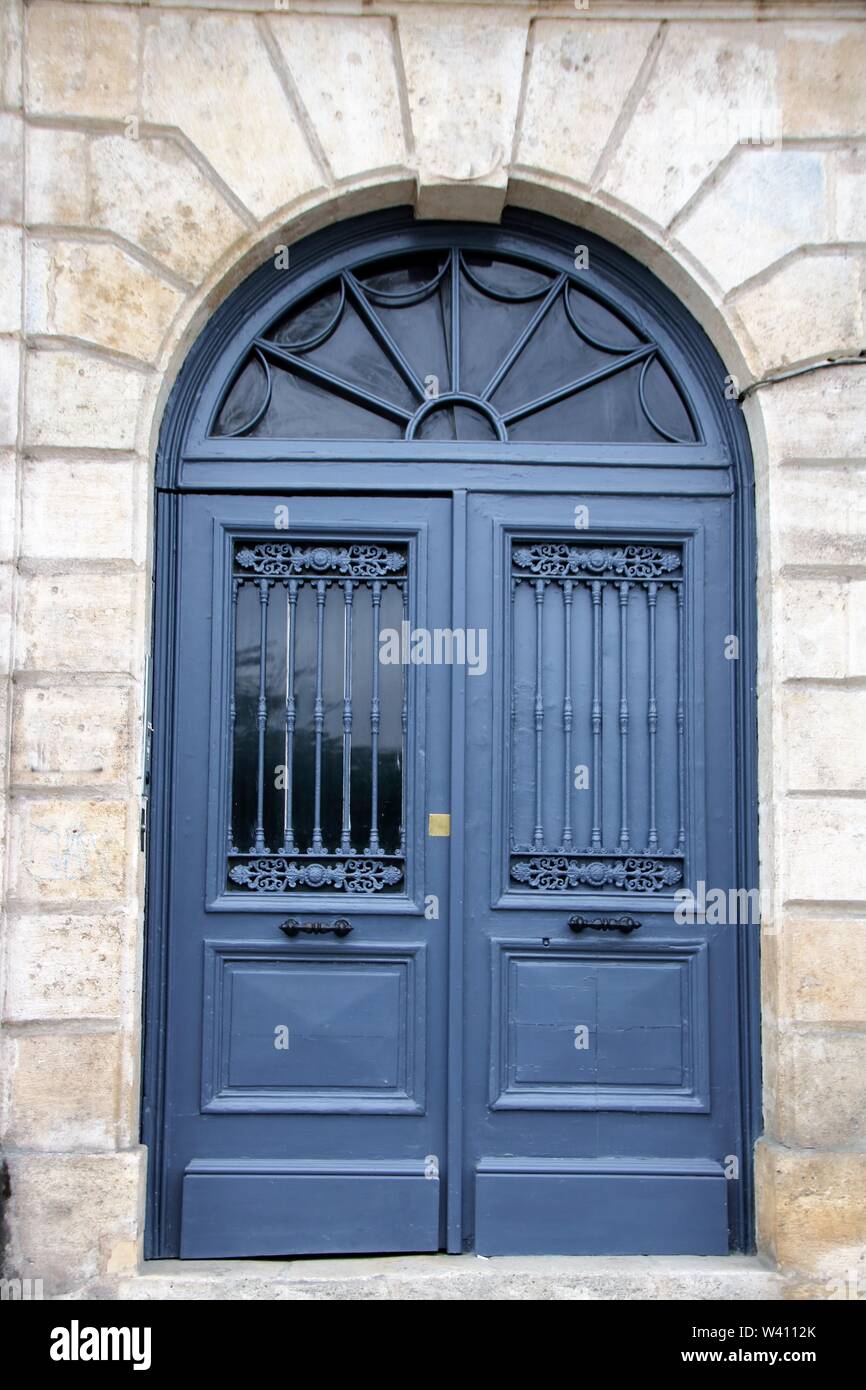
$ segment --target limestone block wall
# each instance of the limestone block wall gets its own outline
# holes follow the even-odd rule
[[[609,237],[651,267],[705,325],[741,389],[766,377],[863,351],[866,266],[866,28],[859,3],[570,3],[308,0],[1,1],[0,33],[0,708],[4,869],[2,1101],[9,1266],[56,1291],[107,1291],[139,1266],[144,1166],[138,1131],[143,877],[137,832],[145,654],[149,646],[153,454],[161,407],[186,351],[213,308],[256,263],[315,227],[362,210],[411,202],[419,215],[497,219],[506,203],[538,208]],[[866,368],[842,364],[758,388],[745,405],[756,460],[759,546],[761,877],[766,898],[763,982],[765,1133],[757,1154],[761,1252],[826,1297],[866,1259]]]

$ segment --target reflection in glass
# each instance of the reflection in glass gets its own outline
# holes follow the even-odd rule
[[[400,628],[406,609],[406,548],[330,545],[297,547],[286,563],[292,547],[266,543],[237,550],[236,556],[254,557],[256,573],[245,575],[236,561],[234,582],[237,587],[234,652],[234,731],[231,774],[231,849],[233,856],[255,855],[402,856],[405,847],[403,770],[407,691],[405,666],[380,663],[377,631]],[[265,615],[264,701],[261,696],[263,611]],[[398,572],[374,574],[389,567]]]

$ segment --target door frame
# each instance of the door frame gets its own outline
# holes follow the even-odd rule
[[[459,453],[431,444],[402,444],[404,462],[398,462],[392,446],[357,444],[352,463],[326,443],[313,450],[268,442],[251,460],[203,459],[200,448],[189,442],[189,427],[205,381],[229,327],[236,329],[280,276],[269,264],[248,278],[214,315],[191,352],[168,400],[157,452],[152,623],[152,679],[146,702],[145,794],[147,807],[141,1140],[148,1152],[144,1256],[159,1259],[162,1192],[169,895],[174,811],[170,803],[177,649],[176,638],[179,502],[183,492],[334,495],[349,494],[450,497],[452,504],[454,627],[467,626],[465,576],[468,495],[472,492],[653,494],[687,497],[728,492],[734,503],[733,602],[740,657],[735,666],[736,856],[738,886],[758,888],[757,662],[756,531],[753,470],[749,437],[738,405],[725,393],[726,369],[702,330],[678,301],[649,272],[607,244],[581,231],[580,240],[625,279],[635,300],[669,316],[693,361],[698,394],[710,402],[709,443],[688,446],[688,464],[662,447],[609,445],[459,447]],[[465,859],[463,797],[466,673],[463,667],[452,668],[451,821],[452,872],[449,893],[451,1000],[449,1019],[447,1250],[462,1251],[462,918]],[[759,925],[737,930],[740,1116],[745,1156],[735,1203],[734,1248],[748,1252],[755,1249],[753,1147],[762,1129],[759,960]],[[411,249],[437,224],[418,225],[400,209],[356,219],[305,239],[319,256],[383,228]],[[575,230],[548,218],[512,213],[512,222],[561,247],[574,245]],[[507,229],[485,229],[493,243],[512,244]]]

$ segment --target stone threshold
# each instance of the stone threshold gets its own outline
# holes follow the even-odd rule
[[[139,1300],[609,1300],[777,1300],[792,1296],[783,1275],[754,1256],[712,1257],[589,1257],[533,1256],[484,1258],[473,1255],[425,1254],[292,1260],[158,1261],[143,1263],[136,1275],[121,1277],[110,1292],[93,1289],[83,1296]]]

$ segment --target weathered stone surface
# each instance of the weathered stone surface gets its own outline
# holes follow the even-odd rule
[[[2,563],[0,567],[0,673],[7,675],[11,668],[12,608],[14,577],[15,572],[12,563]]]
[[[35,574],[22,579],[18,661],[23,669],[135,673],[133,669],[133,653],[137,648],[136,629],[142,620],[140,576],[129,572],[97,574],[76,571],[63,575]]]
[[[862,423],[866,415],[866,370],[855,366],[830,368],[775,384],[760,392],[760,408],[772,458],[778,459],[832,459],[847,460],[866,459],[866,436]]]
[[[46,1296],[70,1290],[110,1269],[129,1269],[135,1265],[141,1189],[145,1172],[144,1150],[112,1154],[9,1155],[9,1176],[11,1196],[8,1208],[11,1241],[9,1274],[44,1279]]]
[[[789,798],[782,803],[779,819],[781,835],[779,873],[785,901],[866,901],[866,803],[860,800]]]
[[[21,355],[21,346],[16,338],[0,338],[0,446],[16,443],[18,431],[18,402]]]
[[[658,25],[638,22],[625,26],[585,18],[569,23],[541,20],[534,24],[522,117],[515,159],[518,164],[545,169],[588,184],[615,126],[624,98],[637,76]]]
[[[141,372],[103,359],[66,350],[35,350],[28,353],[27,366],[25,436],[27,444],[128,449],[134,448],[137,411],[146,379]]]
[[[88,225],[89,140],[82,132],[29,126],[26,135],[26,184],[25,207],[27,220],[30,225],[58,223],[63,224]]]
[[[33,800],[19,797],[12,813],[10,855],[10,895],[22,900],[65,903],[116,900],[125,893],[129,861],[128,806],[122,801]]]
[[[764,38],[758,29],[745,30],[735,38],[727,24],[690,24],[668,28],[655,66],[619,146],[602,181],[602,187],[619,200],[638,209],[661,226],[666,226],[723,158],[741,141],[772,137],[776,128],[775,61],[769,37]]]
[[[13,449],[0,449],[0,563],[8,562],[14,557],[15,549],[16,515],[16,458]]]
[[[829,1278],[843,1278],[847,1268],[863,1254],[866,1243],[866,1153],[804,1153],[761,1139],[756,1147],[758,1202],[758,1246],[770,1252],[783,1266],[817,1272],[823,1271]],[[828,1284],[826,1298],[835,1296]]]
[[[863,229],[866,224],[866,150],[858,146],[840,149],[835,156],[837,237],[842,241],[862,242],[864,235]]]
[[[132,924],[123,916],[65,914],[13,916],[8,923],[5,1017],[16,1023],[84,1018],[97,1019],[118,1018],[123,1004],[123,966]]]
[[[126,782],[134,774],[130,716],[130,695],[126,688],[75,685],[50,687],[18,686],[14,706],[12,780],[23,786],[90,786]]]
[[[496,1257],[483,1260],[469,1254],[392,1256],[346,1259],[302,1260],[289,1262],[167,1261],[143,1276],[120,1281],[117,1296],[124,1299],[258,1299],[284,1301],[338,1300],[463,1301],[571,1301],[664,1299],[715,1300],[768,1299],[782,1297],[782,1281],[775,1272],[746,1257]]]
[[[860,278],[862,269],[856,257],[810,255],[784,265],[768,279],[737,294],[735,301],[736,314],[755,345],[754,363],[757,371],[769,372],[796,362],[815,360],[833,354],[859,354],[865,335]]]
[[[454,12],[448,27],[448,43],[442,44],[442,16],[410,7],[399,14],[399,33],[418,163],[420,188],[418,208],[419,216],[463,216],[468,204],[477,206],[477,215],[497,218],[503,204],[507,165],[511,157],[527,34],[526,18],[513,13],[492,15],[465,10]]]
[[[781,257],[804,245],[820,243],[828,239],[826,156],[813,151],[743,147],[734,152],[732,160],[675,231],[677,238],[726,292],[759,273]]]
[[[331,169],[337,178],[347,178],[375,168],[404,164],[407,157],[400,106],[400,98],[390,20],[386,18],[355,18],[345,14],[337,25],[331,15],[273,16],[268,22],[305,107],[309,113]]]
[[[137,245],[180,275],[198,283],[245,230],[243,222],[218,190],[176,143],[166,138],[129,139],[122,136],[105,136],[91,142],[92,207],[90,215],[93,225],[110,230]]]
[[[849,674],[854,677],[866,677],[866,581],[859,580],[849,583],[848,594],[849,639],[848,670]]]
[[[6,0],[0,11],[0,104],[11,107],[18,107],[21,103],[21,79],[23,23],[23,0]]]
[[[779,31],[778,60],[778,100],[784,133],[786,137],[851,136],[866,133],[866,86],[862,80],[866,67],[866,35],[861,24],[828,23],[820,25],[790,25]]]
[[[787,789],[801,791],[866,791],[866,689],[826,686],[818,687],[782,687],[781,697],[783,718],[781,740],[786,768]]]
[[[74,558],[138,560],[142,558],[139,530],[144,517],[137,523],[137,503],[147,501],[138,495],[142,465],[129,461],[105,462],[56,458],[25,459],[22,477],[21,554],[25,557],[51,559]]]
[[[102,243],[36,242],[29,246],[27,324],[29,333],[73,337],[150,362],[156,358],[160,344],[183,299],[182,294],[115,246]]]
[[[48,3],[29,7],[27,40],[28,58],[28,106],[31,111],[41,114],[125,118],[137,112],[138,15],[131,9],[84,4]]]
[[[21,219],[22,211],[24,126],[20,116],[0,111],[0,220],[16,222]]]
[[[774,470],[772,485],[772,501],[775,565],[856,565],[866,563],[866,469],[855,466],[811,468],[803,464]]]
[[[119,1036],[114,1033],[17,1034],[7,1039],[7,1057],[10,1094],[10,1120],[4,1142],[13,1147],[55,1151],[82,1149],[102,1150],[110,1148],[115,1140],[118,1100]]]
[[[801,1148],[861,1148],[866,1137],[866,1033],[849,1031],[813,1032],[783,1030],[778,1043],[774,1115],[767,1114],[768,1133],[782,1142]]]
[[[0,333],[11,333],[21,331],[22,254],[22,235],[19,229],[0,225]]]
[[[780,1019],[806,1023],[822,1023],[861,1028],[866,1027],[866,918],[785,917],[777,945],[779,957],[779,992],[775,1005]]]
[[[254,17],[234,14],[162,14],[146,28],[142,73],[142,108],[146,120],[180,128],[239,197],[260,219],[322,184],[322,176],[274,68]]]
[[[778,581],[775,612],[780,646],[778,672],[779,677],[842,679],[848,674],[848,595],[845,580],[832,576],[819,578],[786,576]]]

